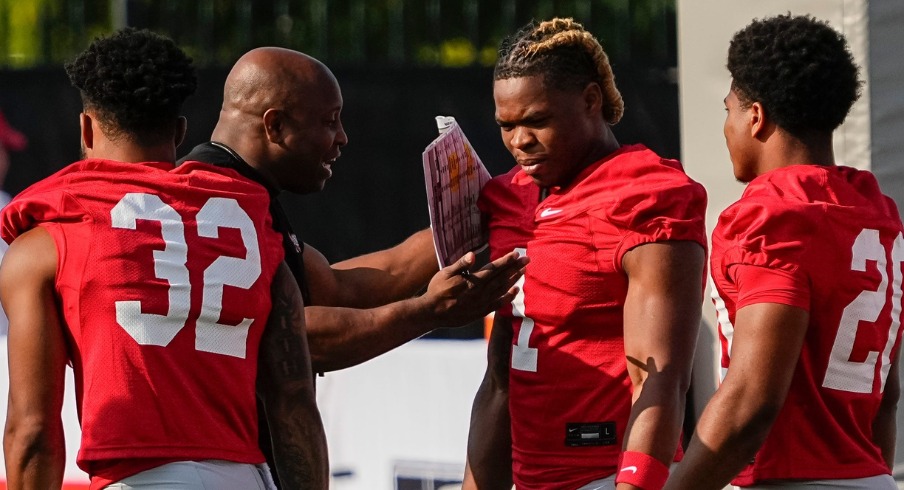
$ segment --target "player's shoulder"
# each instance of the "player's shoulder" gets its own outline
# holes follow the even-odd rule
[[[839,166],[834,168],[837,178],[849,186],[851,191],[860,202],[873,208],[877,214],[887,218],[895,224],[901,224],[901,219],[897,205],[893,199],[882,192],[877,178],[872,172],[845,166]]]
[[[236,170],[198,161],[185,161],[171,171],[175,174],[187,176],[191,180],[192,185],[214,189],[227,190],[240,193],[259,194],[268,194],[267,190],[262,184],[242,175]]]
[[[32,184],[16,195],[17,199],[30,195],[43,194],[50,192],[60,192],[64,191],[69,187],[68,183],[74,178],[77,178],[85,172],[86,165],[86,161],[82,160],[65,166],[48,176]]]
[[[771,171],[757,177],[749,183],[740,200],[726,209],[720,218],[720,224],[724,221],[734,223],[736,227],[740,225],[756,224],[761,225],[769,221],[785,221],[798,224],[802,228],[813,227],[824,221],[827,216],[846,216],[855,221],[888,221],[898,223],[900,219],[897,208],[893,200],[882,193],[874,175],[870,172],[842,166],[792,165]]]
[[[159,180],[158,175],[173,169],[173,164],[165,162],[152,162],[130,163],[100,159],[85,159],[68,165],[51,175],[37,182],[18,194],[17,198],[42,194],[59,193],[65,193],[72,194],[77,192],[89,194],[99,193],[107,189],[111,186],[115,186],[128,182],[132,183],[145,181],[152,182]]]
[[[516,165],[504,174],[494,177],[487,182],[481,190],[477,206],[484,212],[492,212],[499,209],[516,209],[533,208],[539,200],[539,189],[525,173],[521,170],[520,166]],[[532,206],[527,205],[532,202]]]
[[[623,146],[616,152],[605,159],[599,170],[612,179],[626,180],[647,179],[652,178],[665,181],[672,181],[681,183],[688,182],[699,185],[685,173],[683,166],[679,160],[663,157],[643,145],[637,144]]]
[[[600,215],[611,221],[632,226],[665,218],[672,218],[702,223],[707,205],[707,197],[705,188],[685,174],[679,161],[663,158],[641,145],[625,146],[615,155],[602,161],[573,191],[575,199],[586,204],[591,215]]]
[[[92,172],[91,166],[88,162],[83,160],[68,165],[48,176],[32,184],[15,196],[2,210],[4,225],[11,221],[18,222],[30,222],[52,214],[57,209],[64,207],[64,203],[78,186],[80,181],[85,178],[85,175]]]
[[[748,184],[740,199],[721,212],[713,234],[713,250],[734,244],[744,250],[757,250],[798,249],[823,230],[827,208],[824,202],[814,198],[814,187],[819,179],[813,179],[809,182],[794,177],[791,173],[774,171],[757,177]]]
[[[484,186],[481,191],[481,193],[495,194],[501,192],[503,192],[522,182],[521,174],[523,173],[519,165],[516,165],[505,173],[491,178]]]
[[[597,192],[619,201],[650,200],[664,199],[670,201],[678,200],[699,201],[705,206],[706,194],[705,188],[685,173],[682,164],[677,160],[662,157],[642,145],[623,146],[619,151],[603,160],[580,185],[586,188],[586,192]]]
[[[15,236],[4,256],[4,267],[0,269],[4,274],[14,276],[20,279],[35,276],[53,279],[57,263],[57,249],[53,239],[46,229],[39,227],[35,227]]]
[[[789,199],[783,199],[782,195],[768,188],[761,191],[751,192],[745,192],[740,199],[726,208],[720,215],[716,229],[716,233],[727,238],[762,233],[770,230],[774,231],[779,228],[793,227],[798,233],[802,235],[817,225],[823,209],[801,200]]]

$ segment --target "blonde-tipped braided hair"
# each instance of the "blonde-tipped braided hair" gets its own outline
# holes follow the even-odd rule
[[[590,82],[599,83],[603,96],[602,116],[610,124],[616,124],[623,116],[624,104],[621,95],[615,85],[613,72],[607,55],[596,38],[579,23],[570,18],[556,18],[539,23],[531,22],[502,43],[494,72],[494,80],[542,75],[544,86],[560,90],[573,89],[582,89]]]

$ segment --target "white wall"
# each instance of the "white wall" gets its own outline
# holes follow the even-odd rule
[[[417,340],[361,365],[318,378],[317,393],[329,444],[330,461],[333,471],[348,471],[350,476],[335,479],[331,488],[338,490],[394,490],[394,469],[400,465],[443,473],[447,479],[461,479],[464,469],[471,405],[486,368],[486,341],[480,339],[467,341],[445,340]]]

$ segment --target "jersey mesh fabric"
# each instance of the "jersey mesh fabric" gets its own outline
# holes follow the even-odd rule
[[[257,446],[255,383],[259,341],[270,310],[270,286],[277,266],[282,259],[281,237],[271,229],[265,189],[232,171],[201,164],[174,166],[166,163],[127,164],[101,160],[86,160],[72,165],[24,191],[3,211],[1,233],[7,241],[35,226],[45,227],[55,240],[59,258],[56,284],[68,339],[83,437],[76,462],[97,481],[114,481],[147,467],[146,461],[217,459],[256,464],[265,461]],[[131,335],[117,315],[118,303],[139,301],[142,315],[159,315],[158,321]],[[115,225],[111,210],[131,207],[128,195],[164,204],[150,214],[132,209],[123,212],[134,217],[134,230]],[[138,340],[159,337],[157,327],[178,329],[166,345],[139,345]],[[237,325],[251,321],[246,334]],[[240,209],[230,214],[230,202]]]
[[[900,333],[900,305],[893,323],[894,302],[902,299],[892,296],[894,276],[900,289],[901,262],[884,258],[902,236],[902,225],[894,202],[882,194],[872,174],[847,167],[796,165],[772,171],[751,181],[740,200],[723,212],[713,234],[711,264],[723,349],[722,367],[730,369],[730,349],[737,309],[759,303],[780,303],[809,310],[809,323],[804,344],[784,406],[753,463],[740,473],[733,483],[742,487],[774,479],[850,479],[890,473],[878,448],[872,441],[872,424],[881,400],[881,366],[897,355]],[[876,292],[876,321],[842,322],[845,312],[868,312],[854,302],[864,292]],[[843,365],[866,367],[866,389],[856,393],[864,379],[829,376],[828,365],[833,357]],[[868,243],[872,236],[880,256],[866,262],[863,271],[853,270],[855,242]],[[850,344],[833,356],[833,346],[850,334]],[[870,352],[881,353],[873,361],[867,359]]]
[[[494,259],[516,248],[525,248],[530,259],[517,303],[523,300],[523,311],[516,315],[511,305],[497,313],[513,317],[514,341],[510,384],[514,477],[518,489],[572,489],[615,473],[631,403],[631,386],[626,367],[623,337],[623,309],[628,283],[620,264],[625,253],[641,244],[673,240],[691,240],[706,248],[704,217],[706,200],[704,188],[687,177],[677,161],[663,159],[640,145],[628,146],[583,170],[569,187],[555,190],[538,206],[539,190],[518,167],[486,184],[478,205],[488,215],[491,255]],[[608,445],[576,447],[566,445],[566,423],[615,423],[615,439]],[[519,363],[520,351],[536,349],[536,372]],[[532,329],[526,344],[518,338],[524,328]]]

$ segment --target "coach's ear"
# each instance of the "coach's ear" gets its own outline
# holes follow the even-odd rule
[[[184,116],[180,116],[177,118],[174,139],[174,143],[177,148],[183,143],[187,132],[187,118]]]
[[[80,115],[80,128],[82,147],[85,149],[93,149],[94,144],[93,141],[94,137],[93,118],[88,114],[83,111]]]
[[[285,127],[284,115],[283,111],[279,109],[270,108],[265,111],[262,118],[263,120],[263,125],[266,137],[269,142],[275,144],[282,144],[285,137],[284,133]]]

